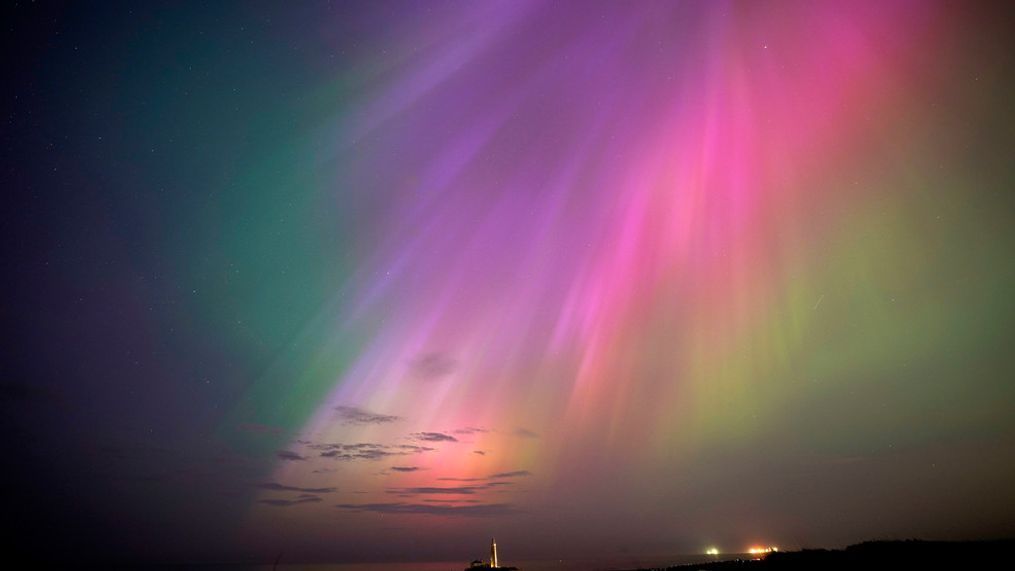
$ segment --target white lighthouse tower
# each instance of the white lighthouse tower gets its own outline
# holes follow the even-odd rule
[[[497,545],[494,537],[491,539],[490,558],[490,568],[499,568],[497,552]]]

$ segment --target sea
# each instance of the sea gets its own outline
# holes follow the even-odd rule
[[[661,568],[676,565],[701,563],[718,560],[713,556],[700,555],[640,556],[620,556],[609,558],[518,561],[502,561],[500,565],[517,567],[521,571],[606,571]],[[462,571],[470,566],[468,561],[443,561],[441,562],[345,564],[279,564],[276,571]],[[237,571],[272,571],[272,565],[236,567],[230,569]],[[723,560],[737,559],[737,555],[725,554],[719,557]]]

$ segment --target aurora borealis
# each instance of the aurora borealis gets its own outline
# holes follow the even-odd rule
[[[5,98],[5,320],[9,329],[2,385],[3,426],[13,458],[5,476],[21,531],[7,539],[29,556],[84,557],[125,562],[270,562],[283,551],[290,562],[470,560],[494,537],[516,558],[622,557],[746,550],[750,545],[835,546],[871,538],[977,539],[1015,535],[1015,256],[1014,19],[998,5],[922,1],[604,2],[468,1],[17,5],[11,9],[7,55],[16,87]]]

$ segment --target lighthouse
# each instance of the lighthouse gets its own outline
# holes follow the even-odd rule
[[[485,562],[480,559],[473,560],[465,571],[476,571],[488,569],[496,569],[499,571],[520,571],[517,567],[509,565],[504,566],[500,565],[497,548],[496,539],[491,537],[490,548],[489,561]]]

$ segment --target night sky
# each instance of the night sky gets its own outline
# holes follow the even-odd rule
[[[509,2],[16,2],[3,9],[3,343],[0,373],[0,431],[4,439],[4,552],[41,560],[147,562],[297,561],[471,560],[494,535],[515,559],[742,550],[751,545],[834,547],[871,538],[977,539],[1015,536],[1015,19],[997,3],[909,1]]]

